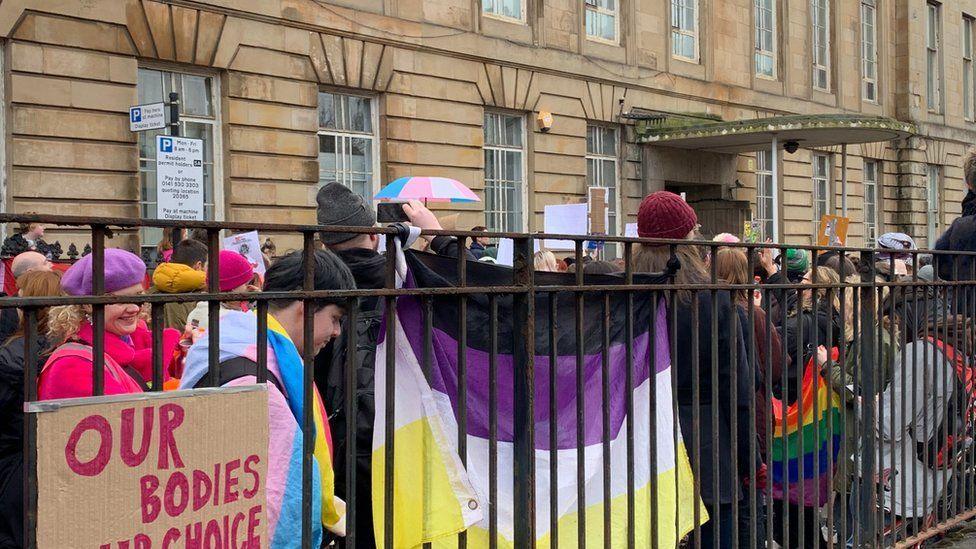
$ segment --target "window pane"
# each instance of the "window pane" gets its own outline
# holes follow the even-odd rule
[[[347,129],[367,133],[372,133],[371,100],[368,98],[357,96],[348,96],[348,108]]]
[[[213,116],[213,111],[211,101],[211,79],[208,77],[204,77],[196,75],[183,75],[182,81],[183,87],[183,93],[181,98],[182,106],[182,113],[193,116],[202,116],[209,117]]]
[[[332,93],[319,92],[318,97],[318,113],[319,127],[334,129],[337,127],[337,121],[335,97]]]
[[[319,154],[318,158],[319,164],[319,182],[322,184],[338,180],[337,175],[338,164],[337,155],[338,150],[337,143],[338,138],[330,135],[319,135]]]
[[[139,104],[151,103],[164,101],[163,94],[162,73],[156,70],[140,68],[137,76],[138,100]]]

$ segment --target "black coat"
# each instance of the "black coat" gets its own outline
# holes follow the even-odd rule
[[[0,348],[0,419],[0,491],[0,548],[24,547],[23,520],[23,484],[24,480],[23,437],[24,418],[23,413],[24,395],[23,391],[24,375],[24,341],[22,337],[17,337]],[[42,338],[38,343],[38,352],[34,362],[38,368],[43,364],[42,350],[46,348],[46,344]]]
[[[831,304],[821,298],[816,311],[802,309],[786,320],[786,330],[780,333],[784,351],[788,354],[791,366],[785,371],[788,384],[785,392],[782,387],[783,379],[773,380],[774,389],[778,396],[790,403],[794,400],[807,363],[816,353],[816,349],[819,345],[836,347],[844,344],[841,330],[839,313],[834,310]]]
[[[19,316],[16,308],[5,308],[0,310],[0,346],[6,343],[7,339],[19,328]],[[7,297],[6,293],[0,291],[0,298]]]
[[[955,220],[950,226],[939,238],[935,244],[934,250],[955,251],[976,251],[976,193],[970,190],[963,201],[963,215]],[[939,278],[952,281],[957,279],[956,272],[959,280],[973,280],[974,269],[972,256],[945,254],[936,254],[933,259]]]
[[[676,395],[682,436],[697,474],[702,499],[709,504],[737,502],[741,497],[740,482],[755,464],[755,456],[750,456],[748,409],[750,400],[756,393],[750,385],[745,340],[743,336],[744,323],[726,291],[716,292],[718,339],[717,371],[718,387],[713,386],[712,321],[712,292],[700,291],[698,295],[698,346],[693,348],[694,321],[693,302],[677,302],[677,333],[669,335],[676,340],[677,353],[672,359],[677,391]],[[694,422],[695,410],[694,387],[697,383],[699,390],[697,407],[698,423]],[[738,418],[734,440],[731,419],[734,413]],[[732,453],[737,455],[737,472],[732,469]],[[736,331],[731,330],[733,316],[737,319]],[[719,492],[715,493],[714,484],[716,477],[719,481]],[[713,440],[714,428],[718,431],[718,440]],[[735,349],[735,362],[731,361],[733,345]],[[717,410],[717,424],[712,416]],[[736,384],[731,383],[734,370]],[[717,449],[718,459],[713,458]]]

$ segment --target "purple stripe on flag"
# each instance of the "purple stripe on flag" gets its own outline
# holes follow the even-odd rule
[[[468,348],[467,353],[467,434],[487,439],[489,435],[489,353]],[[575,356],[558,356],[556,364],[557,449],[571,449],[577,446],[576,396],[577,392],[577,365]],[[583,445],[599,444],[603,440],[602,354],[583,356],[584,408]],[[458,341],[436,327],[433,331],[430,383],[433,389],[448,396],[456,415],[458,407],[457,392]],[[610,408],[610,439],[616,438],[626,414],[626,347],[621,343],[611,345],[608,351]],[[514,441],[513,427],[514,409],[514,376],[513,357],[500,349],[497,357],[498,441]],[[549,450],[550,361],[548,356],[535,356],[535,447],[539,450]],[[422,315],[416,300],[400,297],[398,308],[407,341],[397,341],[397,345],[408,345],[423,367],[423,328]],[[649,332],[635,327],[637,333],[633,345],[634,387],[648,381]],[[663,304],[655,326],[656,348],[655,372],[661,372],[670,367],[665,314]]]

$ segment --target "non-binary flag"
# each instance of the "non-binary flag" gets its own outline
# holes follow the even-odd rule
[[[610,547],[628,546],[628,488],[635,494],[634,527],[636,546],[674,547],[694,526],[693,480],[689,461],[672,413],[671,370],[665,305],[659,292],[633,293],[632,340],[628,346],[627,298],[624,292],[586,292],[582,349],[583,423],[577,422],[577,348],[574,294],[538,292],[535,303],[535,529],[538,547],[549,547],[554,534],[562,547],[577,547],[580,513],[584,513],[586,544],[604,547],[605,500],[610,502]],[[425,302],[419,297],[398,297],[396,332],[385,337],[376,354],[376,415],[373,449],[373,508],[377,543],[384,539],[386,346],[395,345],[394,486],[393,538],[395,547],[415,547],[430,541],[437,547],[457,547],[455,533],[467,531],[467,547],[489,547],[490,444],[493,426],[497,439],[496,519],[498,547],[514,547],[514,495],[514,345],[520,344],[510,296],[497,296],[496,361],[491,366],[491,309],[487,295],[471,295],[466,302],[466,467],[458,454],[460,308],[457,296],[431,296],[430,333],[425,329]],[[407,286],[446,287],[457,281],[456,260],[408,252]],[[508,283],[512,270],[481,264],[468,264],[467,285],[488,286]],[[629,347],[632,353],[634,417],[627,417],[626,379]],[[555,366],[550,363],[549,299],[556,299]],[[627,421],[633,421],[633,483],[628,487],[627,444]],[[582,466],[584,501],[579,500],[577,437],[580,432],[585,450]],[[565,284],[572,278],[565,275],[536,273],[537,285]],[[551,495],[551,425],[555,419],[556,493]],[[609,410],[609,454],[604,455],[603,409]],[[495,424],[489,414],[492,382],[497,392]],[[555,376],[555,418],[550,417],[550,379]],[[611,474],[609,487],[604,487],[603,462],[607,458]],[[600,277],[599,284],[621,284],[621,277]],[[556,508],[557,532],[551,531],[550,510]],[[604,371],[609,385],[609,401],[603,402]],[[654,283],[660,279],[638,276],[636,282]],[[652,545],[652,520],[656,523],[657,543]],[[655,394],[656,410],[651,410],[651,390]],[[656,492],[657,506],[652,509],[652,491]],[[700,507],[700,520],[707,520],[707,513]]]

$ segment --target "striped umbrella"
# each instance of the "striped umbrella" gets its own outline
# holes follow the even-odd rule
[[[460,182],[453,179],[440,177],[401,177],[392,182],[382,189],[374,198],[378,200],[396,200],[403,201],[412,199],[427,202],[476,202],[480,200],[476,194]]]

